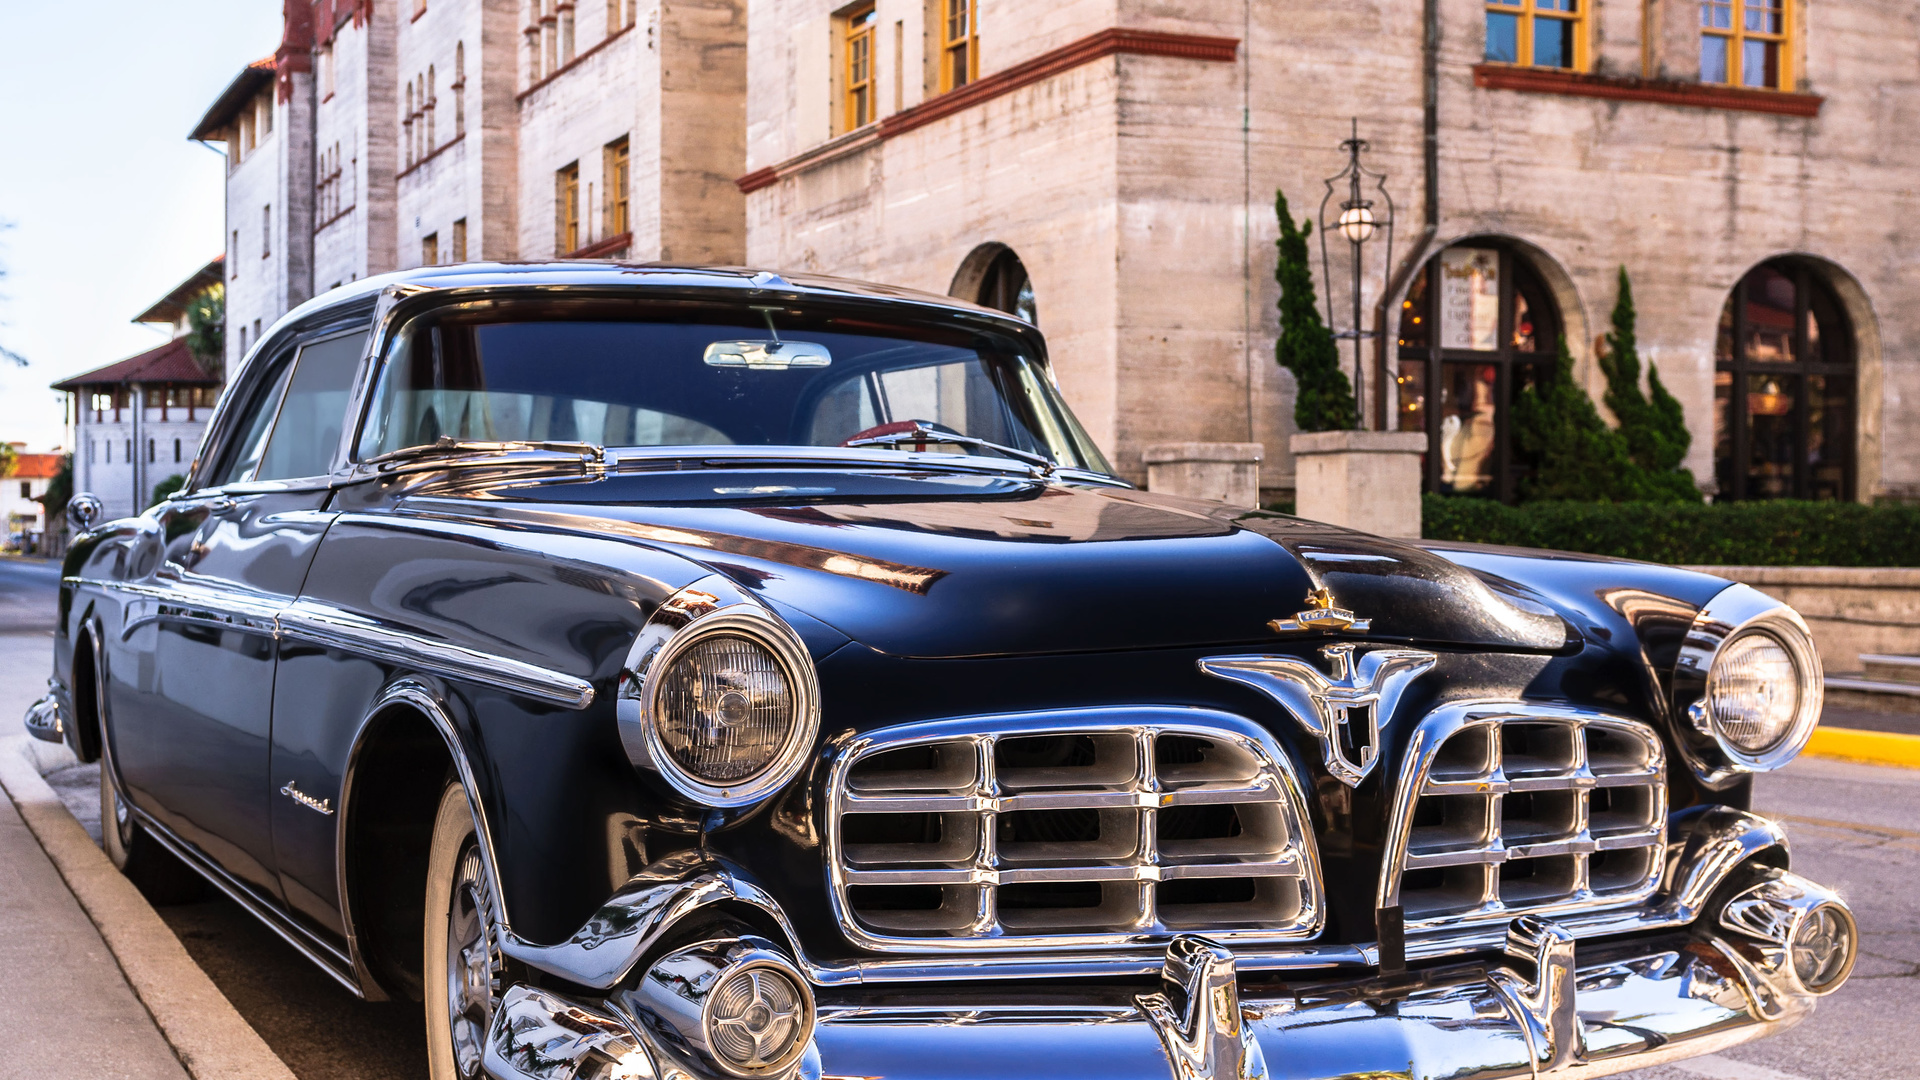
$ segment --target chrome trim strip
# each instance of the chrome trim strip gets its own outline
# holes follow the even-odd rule
[[[424,638],[406,630],[384,626],[370,619],[311,599],[297,599],[278,613],[278,628],[282,635],[381,659],[399,659],[423,672],[493,687],[575,710],[591,706],[596,692],[588,681],[516,660]]]
[[[589,708],[597,693],[589,681],[518,660],[429,639],[405,629],[384,626],[373,620],[318,601],[303,598],[284,603],[264,601],[246,593],[185,580],[155,584],[71,577],[64,579],[68,585],[94,587],[132,597],[122,631],[123,641],[144,624],[161,621],[175,621],[218,629],[245,629],[282,639],[289,637],[385,660],[398,659],[420,672],[478,684],[537,699],[575,711]]]
[[[209,859],[204,858],[189,844],[179,838],[148,814],[129,802],[130,810],[150,835],[203,877],[226,894],[273,932],[358,998],[366,996],[353,977],[351,960],[328,943],[313,936],[265,902],[256,898],[245,885],[234,880]]]
[[[1202,673],[1253,688],[1283,707],[1309,735],[1320,741],[1325,771],[1350,788],[1358,786],[1370,772],[1378,757],[1382,732],[1395,715],[1401,697],[1412,683],[1437,663],[1435,653],[1408,649],[1375,649],[1357,656],[1352,642],[1323,646],[1319,651],[1329,663],[1332,675],[1324,674],[1306,660],[1286,655],[1238,655],[1207,657],[1196,662]],[[1360,747],[1359,761],[1349,760],[1343,747],[1355,711],[1364,711],[1367,735]]]
[[[1790,607],[1745,584],[1734,583],[1715,595],[1697,614],[1684,639],[1675,667],[1672,685],[1673,714],[1685,722],[1676,724],[1676,741],[1691,770],[1710,788],[1722,789],[1745,774],[1777,770],[1800,754],[1818,723],[1823,707],[1825,682],[1823,668],[1809,629],[1798,613]],[[1716,732],[1705,711],[1705,694],[1711,669],[1727,643],[1746,633],[1766,633],[1787,649],[1800,676],[1799,697],[1794,724],[1778,744],[1760,753],[1746,752]]]
[[[912,802],[911,810],[991,813],[1025,805],[1023,795],[1003,796],[993,773],[991,743],[998,738],[1069,733],[1126,737],[1136,745],[1136,772],[1114,782],[1119,805],[1140,807],[1144,818],[1161,805],[1188,801],[1161,790],[1153,770],[1150,741],[1161,733],[1233,740],[1259,760],[1279,790],[1262,786],[1281,816],[1287,848],[1267,866],[1245,867],[1226,857],[1214,859],[1222,876],[1280,876],[1299,881],[1299,909],[1293,925],[1272,929],[1205,931],[1218,941],[1283,944],[1317,935],[1326,916],[1316,841],[1293,762],[1266,730],[1241,716],[1193,707],[1111,706],[916,722],[868,732],[852,740],[836,754],[830,775],[826,851],[832,909],[842,930],[855,945],[878,952],[947,955],[996,951],[1021,954],[1021,962],[1030,963],[1032,954],[1089,951],[1111,960],[1141,949],[1158,954],[1180,930],[1160,927],[1150,901],[1137,928],[1122,932],[1005,933],[999,924],[990,893],[983,889],[980,912],[968,937],[897,936],[866,929],[849,908],[847,888],[877,880],[849,866],[840,833],[845,814],[874,808],[850,790],[849,775],[856,762],[873,754],[929,743],[973,743],[976,762],[957,796],[885,800],[883,806]],[[1004,882],[1069,879],[1150,882],[1194,875],[1195,869],[1163,862],[1151,849],[1152,822],[1142,822],[1142,849],[1127,857],[1129,863],[1145,858],[1150,865],[1099,868],[1083,864],[1066,873],[1046,868],[1000,868],[990,820],[982,826],[986,840],[966,856],[964,869],[903,872],[901,877],[919,884],[939,875],[941,883],[994,885]],[[1076,795],[1073,806],[1086,807],[1085,800]]]

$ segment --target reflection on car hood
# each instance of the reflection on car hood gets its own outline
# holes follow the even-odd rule
[[[416,495],[404,501],[403,512],[508,520],[540,528],[618,535],[679,550],[780,605],[795,608],[884,653],[918,657],[951,657],[1279,643],[1270,621],[1294,617],[1317,587],[1330,589],[1339,605],[1372,622],[1367,638],[1532,650],[1557,650],[1565,641],[1565,623],[1544,605],[1487,587],[1481,578],[1443,557],[1405,544],[1291,517],[1108,487],[1047,486],[1013,478],[970,475],[758,472],[722,470],[464,490],[457,496]],[[660,488],[698,483],[709,502],[686,497],[662,504]]]

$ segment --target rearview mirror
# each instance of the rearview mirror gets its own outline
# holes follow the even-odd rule
[[[808,342],[769,340],[714,341],[705,349],[704,362],[712,367],[739,367],[770,370],[785,370],[791,368],[825,368],[831,364],[831,353],[824,345]]]

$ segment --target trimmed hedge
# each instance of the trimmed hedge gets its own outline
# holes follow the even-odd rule
[[[1509,506],[1488,499],[1426,495],[1423,500],[1423,534],[1425,538],[1564,550],[1683,565],[1920,566],[1920,506],[1774,500],[1717,504],[1540,502]]]

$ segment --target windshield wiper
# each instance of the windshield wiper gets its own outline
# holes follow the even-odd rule
[[[996,452],[1028,464],[1038,479],[1052,476],[1057,467],[1055,462],[1044,456],[972,436],[937,430],[927,421],[914,421],[912,430],[894,432],[865,438],[849,440],[841,445],[851,448],[866,447],[897,447],[903,444],[916,443],[922,446],[933,443],[942,443],[976,447]]]
[[[495,441],[460,439],[442,435],[436,442],[393,450],[366,459],[363,464],[374,465],[431,458],[477,454],[495,454],[530,451],[543,451],[579,455],[594,462],[604,462],[604,448],[594,443],[570,441],[538,441],[516,440]]]

